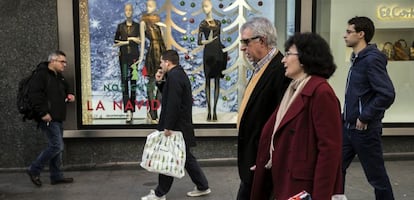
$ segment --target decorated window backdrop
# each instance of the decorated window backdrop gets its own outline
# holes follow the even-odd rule
[[[202,6],[204,1],[183,0],[179,1],[165,0],[156,0],[154,12],[149,13],[148,1],[108,0],[78,0],[75,8],[77,28],[74,32],[79,33],[76,59],[80,74],[79,88],[81,92],[81,104],[79,112],[81,113],[81,125],[148,125],[157,123],[157,117],[152,117],[150,111],[159,116],[162,95],[157,94],[157,89],[153,88],[147,55],[153,50],[152,44],[150,26],[158,27],[166,49],[174,49],[179,52],[181,65],[185,70],[192,85],[193,103],[193,124],[232,125],[236,123],[238,108],[247,83],[251,75],[251,66],[244,58],[239,49],[239,29],[244,22],[253,16],[264,16],[274,22],[275,10],[275,1],[241,0],[211,0],[211,11],[216,23],[221,25],[218,41],[224,46],[221,50],[227,55],[227,63],[218,82],[219,91],[217,96],[214,78],[210,78],[210,87],[206,87],[206,78],[203,63],[203,46],[198,44],[200,23],[205,19],[208,11],[204,10]],[[143,48],[140,34],[136,36],[133,33],[137,26],[130,25],[136,23],[142,28],[139,24],[143,18],[155,23],[145,25],[145,40]],[[121,42],[126,40],[120,36],[116,38],[118,29],[123,29],[130,38],[126,45]],[[129,62],[121,62],[121,55],[134,54],[136,50],[139,54],[132,57]],[[209,110],[211,114],[216,113],[216,119],[208,118]],[[127,4],[131,5],[132,9],[130,17],[128,13]],[[144,49],[142,62],[140,59],[142,50]],[[118,28],[125,22],[125,27]],[[210,110],[208,105],[210,100]]]

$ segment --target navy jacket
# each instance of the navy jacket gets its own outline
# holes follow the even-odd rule
[[[357,55],[352,54],[352,58],[353,62],[350,68],[347,80],[343,118],[346,126],[351,126],[348,128],[354,128],[358,117],[362,123],[367,123],[370,128],[382,127],[381,121],[384,116],[385,110],[391,106],[395,98],[395,92],[393,84],[389,76],[386,68],[387,62],[386,56],[378,50],[375,44],[370,44]]]
[[[168,71],[166,75],[166,82],[158,86],[162,93],[161,108],[160,118],[158,126],[158,130],[162,131],[166,129],[182,132],[187,147],[195,146],[195,141],[194,130],[192,120],[192,105],[193,101],[192,96],[191,85],[187,75],[184,70],[181,66],[177,65],[177,66]]]

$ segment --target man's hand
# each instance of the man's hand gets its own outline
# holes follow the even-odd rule
[[[164,76],[164,73],[162,69],[158,69],[155,75],[155,78],[157,82],[163,81],[162,80]]]
[[[43,121],[48,123],[53,120],[52,119],[52,118],[50,114],[49,113],[47,114],[41,118]]]
[[[366,130],[368,125],[369,124],[366,124],[360,121],[358,117],[355,128],[358,130]]]
[[[249,168],[251,172],[252,171],[255,171],[256,169],[256,165],[253,166]]]
[[[167,137],[172,135],[172,130],[164,129],[164,135],[167,136]]]
[[[72,94],[68,94],[65,100],[65,102],[74,102],[75,100],[75,96]]]

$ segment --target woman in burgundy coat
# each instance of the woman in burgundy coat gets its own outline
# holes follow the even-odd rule
[[[342,187],[341,162],[342,149],[342,127],[340,113],[340,104],[333,90],[326,80],[335,72],[336,68],[329,46],[326,41],[316,34],[312,33],[297,33],[288,39],[285,45],[286,52],[283,61],[286,71],[285,76],[293,79],[285,93],[281,103],[267,122],[262,130],[257,157],[256,165],[251,168],[255,170],[251,196],[252,200],[274,199],[279,200],[285,200],[304,190],[311,194],[312,200],[330,200],[334,194],[343,194]]]

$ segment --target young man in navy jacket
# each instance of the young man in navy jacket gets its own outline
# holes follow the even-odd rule
[[[382,134],[382,121],[386,109],[390,107],[394,101],[395,95],[393,84],[386,70],[387,60],[386,55],[379,51],[375,44],[369,44],[374,34],[375,28],[373,23],[368,17],[354,17],[348,21],[348,26],[344,37],[346,45],[352,48],[353,52],[351,56],[351,65],[346,83],[345,100],[343,115],[344,126],[343,145],[343,173],[345,181],[346,170],[357,154],[369,183],[374,187],[376,199],[390,200],[394,199],[392,188],[384,165],[381,136]]]

